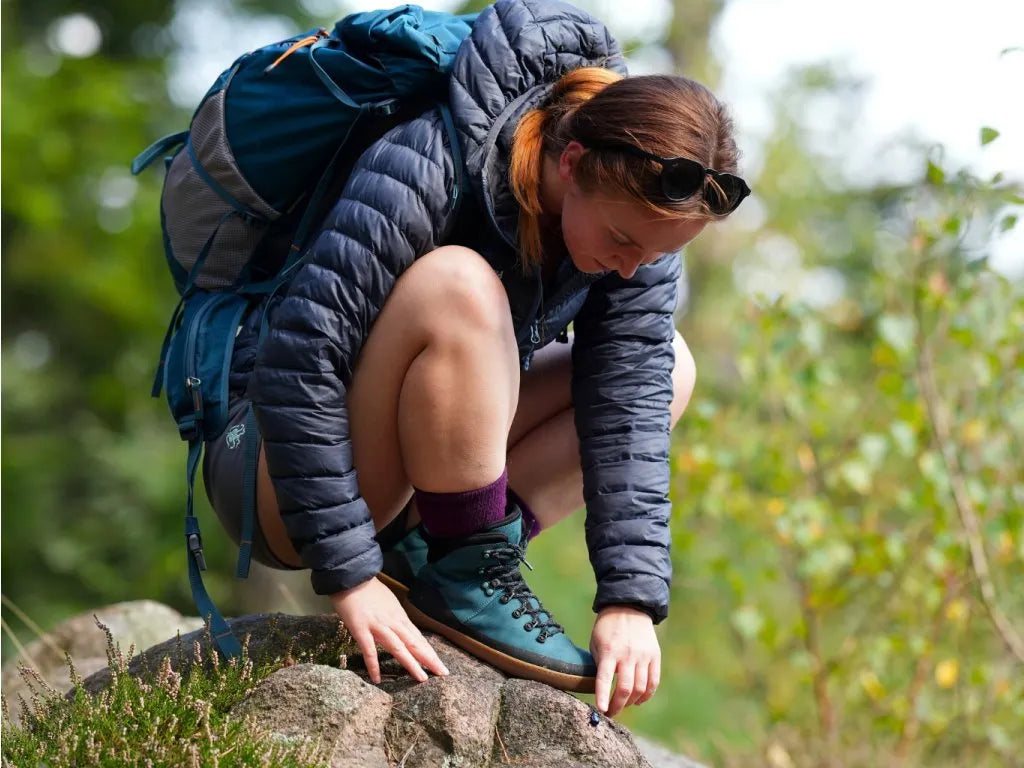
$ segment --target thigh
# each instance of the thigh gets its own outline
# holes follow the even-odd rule
[[[379,529],[391,520],[409,500],[413,491],[404,466],[398,421],[402,391],[410,365],[427,346],[429,340],[459,332],[471,307],[459,303],[468,297],[477,309],[483,296],[492,296],[484,303],[508,314],[503,288],[482,256],[466,248],[446,247],[418,259],[400,277],[384,305],[356,361],[347,397],[347,407],[354,460],[360,491]],[[484,287],[496,292],[488,295]],[[511,330],[510,316],[506,322]]]
[[[568,344],[553,342],[536,352],[529,370],[521,373],[521,378],[518,407],[509,433],[508,448],[512,448],[527,434],[559,413],[572,407],[571,385],[572,369],[571,351],[574,338],[570,332]]]
[[[367,468],[359,476],[360,490],[379,524],[383,524],[400,511],[414,492],[403,467],[398,428],[398,404],[405,374],[378,364],[379,356],[372,354],[363,357],[364,366],[357,374],[349,394],[349,408],[356,468]],[[509,450],[535,428],[571,407],[572,337],[569,344],[552,343],[537,352],[528,371],[521,372],[518,404],[509,432],[507,446]]]

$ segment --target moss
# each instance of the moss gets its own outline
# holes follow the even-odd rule
[[[156,672],[133,676],[127,673],[134,648],[123,654],[106,627],[100,624],[107,636],[107,655],[112,682],[95,697],[85,691],[70,656],[65,657],[75,689],[68,696],[52,688],[30,668],[20,668],[33,694],[23,710],[21,725],[12,724],[5,699],[3,703],[2,748],[4,766],[50,765],[143,766],[278,766],[286,768],[311,768],[325,765],[314,743],[287,744],[261,733],[254,722],[229,716],[231,708],[248,696],[261,681],[281,667],[300,662],[345,664],[351,645],[345,634],[297,654],[291,647],[283,657],[250,659],[248,637],[244,643],[242,658],[224,663],[215,652],[203,658],[202,643],[195,642],[192,662],[182,674],[174,670],[169,656],[163,659]]]

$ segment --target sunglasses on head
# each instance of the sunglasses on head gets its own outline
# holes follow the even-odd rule
[[[587,144],[588,149],[626,153],[657,162],[662,166],[660,180],[662,193],[670,201],[677,202],[687,199],[703,188],[705,201],[714,215],[725,215],[735,210],[751,190],[743,179],[735,175],[705,168],[699,163],[691,159],[682,157],[662,157],[626,143],[608,142]],[[704,181],[708,174],[720,185],[721,192],[710,185],[705,188]]]

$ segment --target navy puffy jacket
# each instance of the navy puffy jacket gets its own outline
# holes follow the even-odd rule
[[[451,214],[450,197],[455,181],[454,165],[439,112],[435,108],[392,129],[362,154],[316,240],[308,260],[271,316],[270,331],[256,354],[253,321],[239,337],[232,367],[236,378],[246,377],[285,526],[320,595],[347,589],[374,577],[383,564],[371,517],[357,487],[345,402],[356,358],[396,280],[415,259],[446,243],[462,244],[480,252],[500,275],[508,293],[523,366],[528,369],[533,350],[551,341],[574,320],[572,389],[587,504],[586,539],[598,586],[593,610],[616,603],[642,607],[658,622],[667,614],[669,579],[669,406],[672,396],[674,312],[681,263],[677,254],[640,268],[631,279],[581,273],[565,258],[553,283],[543,287],[539,271],[523,276],[515,236],[518,208],[506,178],[512,137],[517,121],[526,111],[542,104],[561,75],[580,66],[602,66],[626,73],[619,47],[602,23],[569,4],[544,0],[501,0],[482,13],[457,55],[450,86],[450,102],[465,161],[463,203],[456,216]]]

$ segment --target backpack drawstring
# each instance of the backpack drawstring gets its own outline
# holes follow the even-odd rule
[[[290,47],[283,53],[271,64],[265,68],[263,74],[266,74],[275,68],[285,59],[296,51],[303,47],[313,44],[320,39],[329,36],[326,29],[321,28],[314,34],[299,40]]]

